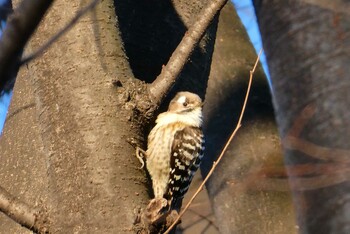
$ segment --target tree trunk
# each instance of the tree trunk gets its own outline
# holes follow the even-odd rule
[[[262,1],[256,0],[255,4],[272,79],[275,109],[280,133],[284,143],[285,163],[289,169],[290,183],[293,193],[294,202],[301,233],[350,233],[350,200],[349,165],[350,113],[349,109],[350,97],[349,93],[350,77],[349,57],[350,51],[350,17],[349,13],[350,5],[348,1],[314,1],[310,0],[298,1]],[[301,171],[295,169],[303,167],[306,169]]]
[[[43,142],[40,136],[40,130],[37,119],[36,104],[33,86],[27,68],[23,68],[18,75],[18,79],[14,93],[16,93],[13,98],[9,112],[7,116],[6,123],[0,142],[0,158],[1,162],[0,167],[1,186],[13,194],[21,200],[33,205],[47,209],[48,201],[48,183],[46,161],[46,156],[43,150]],[[2,213],[0,213],[0,222],[1,232],[8,233],[33,233],[23,228],[18,224],[9,219]]]
[[[22,67],[19,82],[15,87],[14,98],[10,113],[1,142],[2,159],[8,159],[8,163],[1,165],[2,178],[10,178],[1,185],[14,194],[26,193],[18,197],[30,202],[42,201],[46,205],[51,222],[50,231],[62,233],[83,232],[118,233],[131,233],[138,208],[145,208],[150,196],[151,190],[145,172],[139,169],[140,164],[135,157],[135,149],[129,142],[143,143],[148,129],[145,125],[146,118],[136,108],[136,101],[143,98],[147,93],[145,82],[150,82],[157,76],[188,28],[208,1],[176,1],[172,3],[163,1],[128,3],[115,2],[116,10],[112,1],[101,1],[95,10],[89,15],[82,18],[78,24],[58,41],[40,58],[31,63],[28,68]],[[214,21],[181,74],[179,84],[173,88],[172,93],[180,89],[199,93],[204,98],[215,38],[217,20]],[[31,50],[40,46],[67,22],[81,6],[70,1],[56,1],[34,36],[29,46]],[[10,226],[4,231],[20,233],[18,227]],[[24,168],[21,174],[16,171],[17,164]],[[15,180],[8,177],[15,175]]]
[[[277,131],[268,84],[261,68],[260,67],[254,75],[253,83],[245,115],[243,119],[242,127],[230,145],[227,151],[207,185],[213,208],[216,215],[217,224],[221,233],[296,233],[293,208],[287,180],[283,173],[283,163],[280,142]],[[206,104],[204,108],[206,123],[205,127],[206,141],[207,145],[205,155],[207,159],[202,166],[202,171],[205,176],[222,149],[225,143],[234,129],[241,111],[249,77],[249,72],[252,68],[256,59],[256,55],[249,41],[244,28],[234,10],[232,4],[228,4],[222,11],[220,17],[216,43],[206,97]],[[280,174],[274,174],[277,169]]]

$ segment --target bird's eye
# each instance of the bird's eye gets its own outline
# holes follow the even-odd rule
[[[188,104],[188,102],[184,102],[183,105],[185,108]]]

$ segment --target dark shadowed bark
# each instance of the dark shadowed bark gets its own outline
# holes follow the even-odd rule
[[[349,180],[350,130],[349,92],[350,76],[349,56],[350,52],[350,1],[284,1],[256,0],[255,4],[272,79],[275,109],[280,133],[284,144],[285,162],[288,169],[298,221],[301,233],[350,233],[350,184]]]
[[[116,11],[119,21],[120,34],[123,40],[125,50],[130,62],[130,66],[135,77],[147,83],[152,83],[160,73],[163,67],[167,64],[170,57],[180,42],[188,27],[194,23],[197,18],[196,12],[200,12],[207,1],[199,3],[193,0],[184,2],[180,1],[153,1],[129,2],[115,1]],[[198,47],[195,48],[191,56],[180,75],[177,82],[172,89],[168,99],[172,97],[178,90],[186,90],[197,93],[202,98],[204,98],[207,85],[208,76],[210,71],[211,57],[215,40],[216,26],[217,18],[204,35]],[[146,36],[149,32],[149,36],[145,37]]]
[[[292,233],[296,232],[291,198],[286,177],[283,173],[283,165],[280,142],[277,131],[268,84],[261,68],[255,73],[250,97],[242,125],[212,177],[207,184],[207,187],[217,219],[217,225],[222,233]],[[243,28],[231,4],[228,4],[221,12],[216,43],[206,97],[206,103],[204,110],[206,121],[205,127],[206,139],[206,150],[205,157],[207,157],[202,166],[202,171],[205,175],[211,167],[213,162],[220,153],[226,141],[234,129],[241,111],[249,77],[249,72],[252,68],[256,59],[256,55]],[[274,169],[282,172],[275,174]]]
[[[208,3],[200,12],[200,14],[192,24],[173,53],[168,62],[166,67],[163,67],[161,73],[152,83],[149,87],[149,91],[153,98],[156,103],[160,103],[168,93],[164,87],[168,87],[170,83],[171,88],[175,83],[176,79],[173,79],[174,76],[178,77],[186,63],[187,63],[187,59],[195,48],[195,47],[207,30],[207,29],[214,18],[218,16],[218,12],[220,11],[227,1],[228,0],[215,0]],[[211,63],[206,63],[207,67]],[[206,80],[204,83],[206,84]]]

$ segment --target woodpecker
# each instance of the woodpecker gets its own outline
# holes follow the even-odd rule
[[[188,92],[179,92],[170,103],[167,111],[158,115],[155,126],[151,131],[148,137],[148,147],[145,153],[147,170],[151,176],[154,194],[155,198],[164,198],[168,200],[169,209],[173,209],[180,210],[183,197],[187,191],[194,175],[200,164],[204,149],[204,138],[201,127],[202,125],[202,100],[198,95]]]

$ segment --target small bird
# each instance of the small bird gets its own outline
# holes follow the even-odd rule
[[[167,111],[158,115],[155,126],[151,131],[148,137],[148,147],[145,153],[147,169],[152,179],[153,190],[155,198],[164,198],[168,200],[169,209],[174,209],[178,210],[181,208],[183,196],[187,191],[194,175],[200,164],[204,149],[204,138],[201,127],[202,125],[202,100],[198,95],[188,92],[179,92],[172,100]]]

